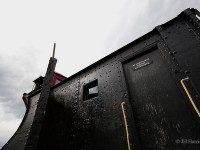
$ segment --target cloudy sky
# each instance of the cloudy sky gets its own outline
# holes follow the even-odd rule
[[[31,91],[33,85],[32,81],[37,77],[45,74],[49,58],[52,54],[53,43],[57,42],[56,52],[57,64],[56,71],[68,77],[98,60],[150,31],[156,26],[162,24],[175,17],[182,11],[190,6],[200,10],[200,0],[62,0],[36,0],[32,1],[24,0],[2,0],[0,3],[0,148],[4,145],[7,140],[12,136],[18,127],[25,113],[25,107],[21,98],[23,93]]]

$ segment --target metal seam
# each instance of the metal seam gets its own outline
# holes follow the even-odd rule
[[[131,150],[131,147],[130,144],[131,146],[130,141],[129,134],[127,121],[126,118],[125,109],[124,108],[125,102],[122,102],[121,105],[123,114],[124,120],[126,131],[127,142],[128,146],[128,150]]]
[[[189,80],[188,76],[187,78],[182,79],[181,82],[182,85],[191,103],[193,107],[198,115],[199,118],[200,116],[200,112],[194,102],[194,101],[191,96],[184,82],[185,80]]]

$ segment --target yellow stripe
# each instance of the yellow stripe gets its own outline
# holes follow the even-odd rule
[[[126,130],[127,142],[128,146],[128,150],[131,150],[130,143],[129,135],[128,126],[126,118],[125,109],[124,108],[125,102],[122,102],[121,105],[124,119],[125,126]]]
[[[188,90],[187,89],[187,88],[184,82],[185,80],[189,80],[188,76],[187,78],[182,79],[181,82],[182,85],[190,101],[192,105],[199,117],[200,117],[200,113],[193,100]]]

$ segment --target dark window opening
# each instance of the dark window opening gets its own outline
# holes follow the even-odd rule
[[[86,101],[84,100],[88,100],[98,96],[98,81],[96,80],[94,81],[93,81],[90,83],[84,86],[83,100]]]

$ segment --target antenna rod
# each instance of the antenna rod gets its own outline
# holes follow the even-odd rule
[[[54,58],[55,54],[56,43],[54,43],[53,52],[52,58]]]

